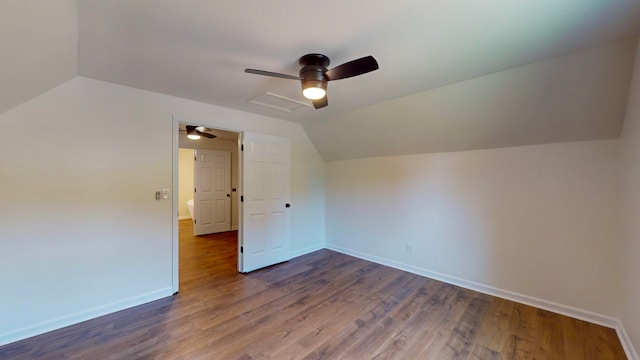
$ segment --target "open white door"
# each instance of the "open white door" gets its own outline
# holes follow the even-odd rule
[[[259,134],[245,132],[243,140],[244,147],[242,164],[243,176],[242,228],[240,272],[247,272],[285,261],[290,259],[290,222],[289,215],[290,179],[290,139]]]
[[[194,179],[195,186],[194,193],[194,235],[199,235],[227,231],[231,230],[231,212],[230,208],[231,176],[231,152],[201,149],[195,150]]]

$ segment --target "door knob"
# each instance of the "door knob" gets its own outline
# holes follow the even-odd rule
[[[226,197],[230,197],[230,194],[226,194]]]
[[[285,206],[286,208],[290,208],[292,206],[288,203],[286,203]]]

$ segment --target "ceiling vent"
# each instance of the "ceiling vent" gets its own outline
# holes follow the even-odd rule
[[[279,110],[285,112],[290,113],[305,107],[311,107],[312,105],[276,94],[270,92],[266,92],[248,101],[250,103]]]

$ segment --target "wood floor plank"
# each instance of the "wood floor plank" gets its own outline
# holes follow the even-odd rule
[[[389,339],[406,327],[407,325],[406,319],[411,317],[411,313],[416,309],[424,296],[425,292],[425,282],[423,277],[416,276],[403,287],[403,293],[407,294],[407,298],[389,312],[384,319],[380,322],[359,340],[353,344],[349,350],[341,353],[338,359],[352,359],[358,355],[367,354],[368,357],[373,358],[379,355],[376,350]],[[430,284],[435,285],[435,283]]]
[[[325,324],[326,320],[343,314],[348,317],[351,307],[360,306],[358,302],[365,297],[364,292],[358,290],[357,284],[361,289],[365,288],[375,292],[376,285],[390,281],[391,272],[387,272],[388,276],[374,279],[366,274],[372,271],[379,271],[379,266],[366,266],[359,271],[357,277],[350,283],[345,283],[340,287],[310,301],[297,313],[274,328],[281,329],[282,336],[268,344],[262,349],[258,349],[252,354],[254,359],[278,358],[284,355],[276,353],[280,349],[284,349],[283,353],[288,352],[287,347],[291,346],[296,347],[301,346],[302,338],[305,334],[298,329],[306,328],[319,329]],[[273,324],[269,324],[270,329]]]
[[[478,338],[476,340],[477,347],[472,351],[471,359],[480,358],[490,358],[495,357],[494,353],[499,355],[503,348],[508,350],[507,345],[512,337],[516,336],[510,330],[509,325],[515,303],[510,301],[495,298],[491,303],[484,320],[479,330]],[[491,355],[486,354],[491,352]]]
[[[365,311],[360,312],[359,316],[342,326],[336,331],[332,331],[332,336],[317,346],[307,355],[302,359],[318,359],[335,358],[341,353],[348,349],[350,345],[366,334],[370,328],[374,326],[385,318],[385,316],[392,308],[400,303],[401,299],[408,295],[407,291],[403,289],[403,285],[410,281],[415,276],[407,273],[400,273],[394,280],[378,291],[371,294],[367,297],[367,301],[363,303]]]
[[[307,349],[333,336],[334,332],[353,321],[353,314],[363,311],[363,305],[370,293],[376,292],[378,288],[383,287],[395,280],[398,275],[396,270],[381,267],[376,265],[376,276],[363,276],[356,279],[355,285],[341,291],[334,293],[319,305],[317,309],[312,308],[304,312],[295,334],[287,336],[289,341],[296,341],[288,346],[277,348],[270,347],[273,356],[269,357],[270,353],[259,354],[258,358],[282,358],[293,352],[294,348],[303,348]],[[294,356],[290,358],[302,358]]]
[[[435,331],[429,337],[424,339],[424,344],[420,352],[416,355],[415,359],[451,359],[459,349],[448,349],[451,338],[456,335],[454,332],[458,325],[460,319],[464,314],[474,297],[474,292],[459,288],[455,288],[451,297],[444,299],[444,303],[439,310],[443,315],[437,323]]]
[[[444,319],[447,313],[439,310],[455,292],[456,288],[447,284],[427,280],[416,293],[413,299],[405,304],[395,315],[397,320],[403,324],[373,352],[373,358],[380,359],[391,359],[416,358],[417,354],[422,350],[429,339],[433,339],[439,325]]]
[[[243,352],[248,352],[267,336],[273,342],[282,331],[287,331],[283,324],[286,320],[296,316],[308,306],[314,306],[317,302],[315,295],[324,287],[331,283],[331,287],[343,288],[354,281],[346,276],[357,270],[362,264],[352,261],[326,272],[318,272],[312,275],[307,274],[310,281],[299,287],[291,286],[289,290],[285,295],[239,315],[243,320],[241,327],[234,329],[227,328],[224,335],[217,337],[217,341],[210,344],[219,348],[218,353],[221,357],[234,358],[240,350],[233,346],[226,346],[240,337],[246,345],[239,349]],[[268,332],[263,333],[251,332],[255,327],[268,327]],[[333,282],[324,278],[334,278]],[[275,338],[269,335],[275,334]]]
[[[615,330],[509,301],[493,297],[327,250],[321,250],[248,274],[237,273],[237,232],[199,236],[193,236],[191,221],[180,221],[180,294],[0,347],[0,360],[65,359],[345,359],[461,359],[486,360],[537,359],[605,360],[626,359]]]
[[[523,304],[514,304],[508,327],[509,336],[506,343],[506,351],[511,354],[510,356],[515,359],[520,359],[527,360],[536,358],[535,353],[535,345],[537,341],[535,337],[536,329],[535,321],[537,313],[537,309]]]

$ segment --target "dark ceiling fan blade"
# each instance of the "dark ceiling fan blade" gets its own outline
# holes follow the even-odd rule
[[[216,138],[216,135],[214,135],[209,133],[197,131],[200,135],[205,137],[208,138]]]
[[[300,80],[300,77],[291,75],[272,72],[262,70],[252,69],[245,69],[246,74],[247,73],[261,75],[275,77],[287,79],[298,80]]]
[[[367,73],[378,69],[379,67],[377,62],[373,56],[367,56],[362,58],[361,58],[347,62],[327,71],[325,74],[329,80],[335,80],[347,78]]]
[[[209,131],[212,130],[205,127],[191,125],[187,125],[185,126],[186,130],[180,130],[180,132],[186,132],[188,136],[189,135],[199,135],[208,138],[214,138],[218,137],[216,135],[205,132],[205,131]]]
[[[312,102],[314,106],[315,109],[319,109],[328,105],[328,101],[327,96],[325,96],[322,98],[317,100],[313,100]]]

